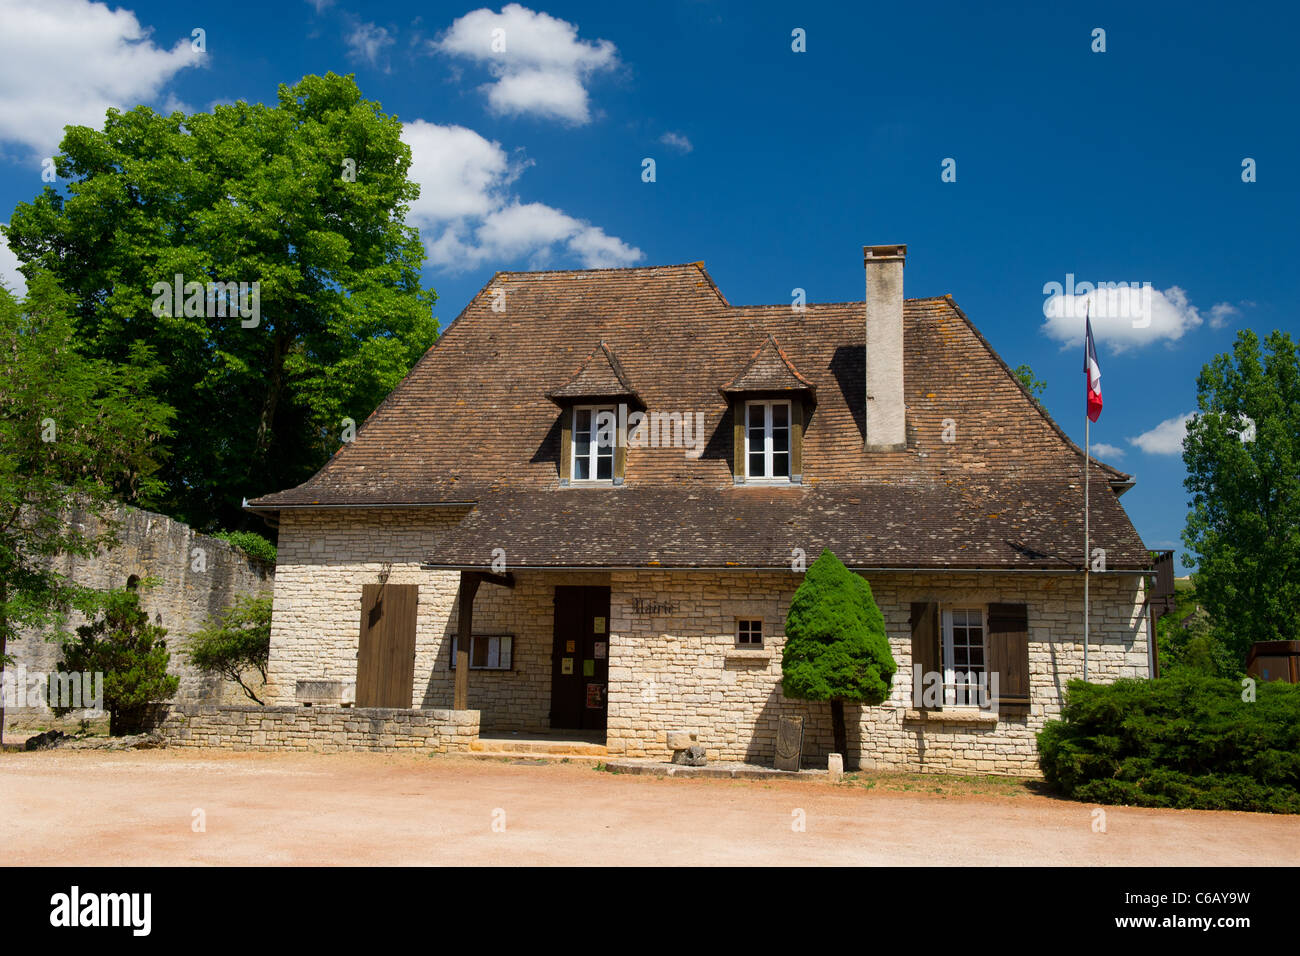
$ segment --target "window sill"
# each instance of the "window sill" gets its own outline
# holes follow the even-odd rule
[[[946,723],[986,724],[991,725],[996,724],[1000,719],[998,714],[970,708],[960,708],[940,710],[918,709],[908,708],[904,714],[904,720],[911,720]]]
[[[772,649],[768,648],[747,648],[733,647],[726,650],[724,655],[726,660],[769,660],[773,656]]]

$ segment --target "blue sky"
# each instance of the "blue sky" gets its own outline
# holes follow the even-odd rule
[[[1155,300],[1148,328],[1120,320],[1096,323],[1106,406],[1092,437],[1106,459],[1139,479],[1123,501],[1149,547],[1178,547],[1186,509],[1177,419],[1194,409],[1196,373],[1242,329],[1298,331],[1292,299],[1298,253],[1296,13],[1286,5],[1088,3],[1062,10],[960,3],[850,5],[720,2],[634,4],[533,2],[523,6],[391,2],[167,3],[141,0],[107,8],[80,0],[0,0],[0,221],[42,187],[40,157],[52,154],[62,122],[94,123],[108,104],[205,109],[217,101],[274,99],[277,84],[324,71],[355,73],[364,94],[404,120],[425,194],[411,214],[431,252],[425,279],[441,296],[437,313],[445,327],[494,270],[703,261],[734,303],[788,302],[797,286],[814,302],[862,298],[862,244],[908,242],[907,295],[952,294],[1009,364],[1029,363],[1048,384],[1045,404],[1072,437],[1083,439],[1082,352],[1070,323],[1044,318],[1046,282],[1150,282]],[[12,254],[0,247],[0,271],[12,285]],[[486,51],[497,27],[504,29],[505,53]],[[194,28],[205,30],[205,53],[190,50]],[[956,182],[941,181],[943,160],[955,159]],[[645,158],[655,159],[655,182],[641,180]],[[1246,158],[1255,160],[1256,182],[1242,182]],[[806,32],[806,52],[792,50],[795,29]],[[1093,52],[1095,29],[1105,30],[1105,52]]]

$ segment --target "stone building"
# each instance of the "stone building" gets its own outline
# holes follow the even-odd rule
[[[1066,681],[1083,675],[1083,454],[1031,397],[950,296],[903,299],[904,245],[865,249],[865,301],[807,306],[732,306],[699,263],[666,267],[496,274],[346,446],[308,483],[249,503],[280,528],[269,688],[274,703],[347,701],[359,706],[478,710],[482,734],[550,730],[602,740],[611,755],[666,756],[665,730],[692,730],[711,759],[771,762],[781,715],[805,715],[805,760],[823,765],[832,745],[829,706],[782,697],[783,622],[803,568],[827,547],[872,584],[900,670],[884,705],[849,707],[849,750],[864,766],[1019,773],[1035,770],[1034,733],[1059,711]],[[1147,676],[1151,666],[1146,608],[1148,553],[1118,500],[1133,478],[1090,460],[1092,543],[1104,556],[1091,578],[1090,679]],[[973,690],[997,684],[993,705]],[[938,698],[915,690],[942,684]]]

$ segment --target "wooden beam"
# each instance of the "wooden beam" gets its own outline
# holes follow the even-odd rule
[[[495,585],[505,587],[511,589],[515,588],[515,579],[512,572],[507,572],[504,574],[499,574],[488,572],[476,572],[481,581]]]
[[[468,693],[473,612],[473,604],[482,576],[476,572],[462,571],[459,585],[457,602],[458,610],[458,630],[453,710],[468,710]]]

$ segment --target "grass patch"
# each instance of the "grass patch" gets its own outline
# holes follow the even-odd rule
[[[931,793],[943,796],[985,795],[1007,797],[1019,797],[1035,795],[1041,792],[1041,782],[1036,778],[1006,777],[985,775],[932,774],[888,771],[873,773],[857,773],[846,775],[841,785],[875,792],[918,793]]]

